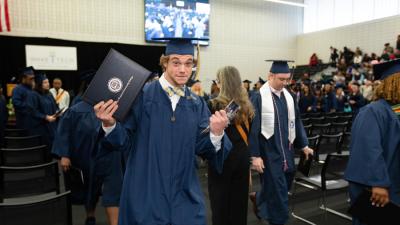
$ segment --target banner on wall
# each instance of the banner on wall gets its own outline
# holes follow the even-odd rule
[[[33,66],[37,70],[53,70],[76,71],[77,69],[77,48],[75,47],[54,46],[34,45],[25,45],[26,59],[26,66]]]

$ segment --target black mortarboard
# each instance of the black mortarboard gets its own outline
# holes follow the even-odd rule
[[[167,56],[172,54],[183,55],[190,55],[194,56],[194,47],[192,43],[192,41],[206,41],[209,39],[191,38],[179,38],[171,37],[169,38],[154,38],[151,40],[163,40],[168,41],[166,48],[165,55]]]
[[[397,60],[393,60],[377,64],[373,65],[373,69],[374,75],[375,80],[382,80],[392,75],[400,72],[400,59],[395,59]]]
[[[288,62],[295,62],[291,60],[266,60],[267,62],[270,61],[272,62],[272,66],[271,67],[270,72],[275,74],[282,73],[290,73],[289,66],[288,67]]]
[[[41,85],[44,80],[48,79],[45,73],[37,73],[35,76],[34,80],[35,80],[36,85]]]
[[[266,82],[267,81],[263,80],[260,76],[258,82],[262,84],[265,84]]]
[[[246,79],[246,80],[243,81],[243,83],[248,83],[249,84],[253,82],[251,81]]]
[[[33,75],[35,74],[34,70],[35,71],[33,67],[32,66],[28,66],[30,67],[27,67],[20,69],[20,75]]]

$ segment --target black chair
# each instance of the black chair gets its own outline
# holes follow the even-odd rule
[[[313,191],[319,191],[321,194],[320,198],[322,198],[322,204],[319,208],[327,212],[332,213],[348,220],[352,220],[352,218],[348,215],[327,207],[326,195],[328,191],[337,190],[346,190],[348,186],[348,182],[343,179],[344,174],[347,164],[349,158],[349,154],[344,154],[330,153],[325,160],[320,174],[312,176],[305,176],[297,177],[294,183],[294,190],[291,198],[295,198],[296,190],[296,184],[307,188]],[[292,208],[292,215],[293,217],[309,224],[316,225],[311,221],[307,220],[307,219],[300,216],[295,213],[295,201],[293,201]],[[299,163],[305,163],[300,161]]]
[[[315,124],[323,124],[325,119],[325,117],[323,116],[319,117],[310,117],[310,123],[314,125]]]
[[[311,131],[312,124],[308,124],[303,126],[305,130],[307,136],[309,136]]]
[[[5,129],[4,136],[9,137],[21,137],[28,136],[28,131],[24,129]]]
[[[0,150],[0,166],[31,166],[36,165],[43,164],[50,161],[49,153],[48,148],[46,145],[42,145],[38,146],[29,148],[22,148],[18,149],[2,148]]]
[[[335,116],[333,115],[331,116],[325,116],[324,122],[327,123],[333,123],[337,121],[338,117],[339,116]]]
[[[306,125],[310,124],[310,118],[301,118],[301,120],[303,124],[304,125]]]
[[[8,129],[18,129],[16,127],[16,123],[14,122],[7,122],[6,127]]]
[[[351,132],[344,132],[342,140],[342,146],[341,146],[343,151],[348,151],[350,150],[351,136]]]
[[[331,125],[329,129],[329,134],[334,134],[342,132],[344,133],[346,132],[348,128],[349,122],[334,122],[332,123],[331,124]]]
[[[336,123],[337,122],[351,122],[352,120],[353,115],[351,114],[345,114],[347,115],[342,115],[338,116]]]
[[[329,153],[341,153],[342,151],[342,147],[341,149],[342,144],[342,140],[343,134],[341,131],[340,133],[334,134],[321,134],[319,140],[318,150],[315,155],[315,157],[314,157],[316,161],[324,161]]]
[[[6,198],[17,198],[35,195],[51,193],[53,192],[60,193],[58,162],[55,161],[35,166],[21,167],[12,167],[0,166],[0,203]]]
[[[318,135],[327,134],[329,133],[329,129],[331,125],[330,123],[325,123],[321,124],[312,124],[312,127],[311,127],[309,135],[312,136]]]
[[[4,147],[9,148],[26,148],[33,147],[37,146],[42,145],[41,136],[39,135],[32,135],[34,136],[18,137],[4,137]]]
[[[72,212],[70,198],[70,191],[68,191],[63,193],[49,197],[43,198],[38,199],[40,200],[32,200],[23,202],[7,203],[0,203],[0,220],[2,225],[72,225]]]

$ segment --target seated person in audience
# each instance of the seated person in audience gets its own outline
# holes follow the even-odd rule
[[[375,65],[374,70],[375,78],[383,80],[375,92],[376,101],[362,108],[353,122],[350,149],[350,158],[345,173],[345,177],[350,183],[349,191],[352,204],[365,189],[370,189],[372,193],[370,200],[372,205],[376,207],[382,207],[391,201],[395,204],[400,205],[400,145],[400,97],[398,88],[400,85],[400,60],[396,60],[389,62]],[[363,225],[357,218],[353,217],[353,225]]]
[[[53,83],[53,88],[52,88],[49,90],[55,100],[57,105],[58,105],[59,109],[65,110],[69,107],[70,101],[70,96],[68,92],[62,88],[62,80],[59,78],[54,78]]]
[[[35,86],[34,91],[28,96],[29,119],[31,122],[31,126],[29,130],[31,135],[41,135],[42,139],[42,143],[48,145],[50,149],[53,141],[55,132],[57,127],[57,118],[55,115],[58,109],[54,99],[49,92],[50,86],[49,81],[45,74],[38,73],[35,77]]]
[[[27,67],[22,69],[19,73],[19,84],[13,89],[12,94],[12,100],[13,106],[15,110],[16,122],[16,127],[19,129],[26,129],[26,130],[30,129],[32,125],[29,116],[29,109],[27,104],[28,100],[28,97],[32,94],[32,90],[34,85],[34,67]]]
[[[309,113],[316,112],[317,99],[316,98],[312,93],[310,90],[310,86],[306,85],[303,85],[301,95],[298,103],[300,112],[301,114],[305,113]]]
[[[102,195],[102,205],[105,207],[109,225],[117,225],[120,197],[122,186],[125,161],[122,153],[118,151],[112,151],[101,148],[98,142],[99,136],[104,135],[101,129],[101,122],[97,119],[92,106],[82,100],[69,108],[60,119],[52,150],[52,153],[59,157],[62,168],[67,173],[72,167],[77,168],[83,172],[84,186],[81,190],[73,190],[72,197],[73,203],[85,205],[87,219],[84,225],[95,225],[95,210],[99,196]],[[91,78],[89,75],[83,82],[89,83]]]
[[[322,102],[321,109],[322,107],[322,112],[328,113],[331,112],[335,112],[337,107],[337,101],[335,93],[330,82],[331,81],[327,81],[324,86]]]
[[[364,84],[360,87],[360,91],[364,98],[366,99],[367,103],[371,102],[373,97],[373,90],[372,81],[364,79]]]
[[[343,88],[345,86],[341,85],[336,85],[336,95],[337,103],[336,112],[343,112],[347,104],[348,106],[348,98],[346,94],[344,93]]]
[[[317,66],[319,61],[317,60],[319,60],[316,54],[317,53],[313,53],[311,57],[310,56],[309,66],[314,67],[312,66]]]
[[[360,86],[359,83],[355,82],[350,84],[351,86],[351,90],[349,96],[349,101],[348,101],[352,109],[352,112],[356,115],[361,107],[363,107],[366,103],[366,102],[359,90]]]

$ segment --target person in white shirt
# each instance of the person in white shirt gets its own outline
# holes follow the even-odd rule
[[[67,90],[62,89],[62,81],[60,78],[56,78],[54,79],[53,80],[53,88],[52,88],[49,90],[50,92],[54,98],[60,110],[64,110],[64,111],[69,107],[70,101],[70,96]]]

